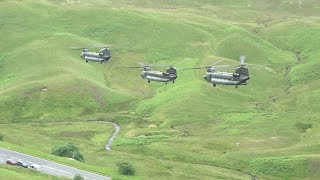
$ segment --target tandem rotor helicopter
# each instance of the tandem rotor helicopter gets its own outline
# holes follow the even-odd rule
[[[82,51],[80,55],[81,58],[86,60],[87,64],[89,61],[96,62],[100,62],[102,64],[104,62],[106,63],[110,61],[111,57],[110,49],[108,47],[100,46],[91,46],[97,48],[103,48],[98,52],[90,52],[88,48],[73,48],[71,49],[77,50],[82,49]]]
[[[147,79],[148,83],[152,81],[159,82],[165,82],[166,84],[171,81],[174,83],[177,78],[177,70],[205,69],[207,69],[206,73],[203,77],[207,82],[212,83],[214,87],[218,84],[227,85],[234,85],[237,89],[239,85],[247,85],[250,78],[248,68],[245,63],[245,56],[240,56],[240,66],[235,67],[235,72],[232,73],[228,72],[220,72],[216,70],[224,67],[230,67],[230,65],[221,65],[217,66],[215,65],[222,61],[219,61],[209,66],[202,67],[186,68],[176,68],[170,65],[149,65],[142,63],[137,63],[141,66],[123,67],[124,68],[143,68],[141,75],[142,79]],[[99,46],[92,46],[98,48],[103,48],[98,52],[90,52],[88,48],[71,48],[77,50],[82,49],[82,53],[81,53],[80,57],[86,60],[86,62],[90,61],[103,63],[104,62],[109,62],[111,58],[111,54],[109,48],[104,46],[103,47]],[[161,71],[153,70],[150,68],[156,66],[167,67],[165,72]]]
[[[207,81],[213,84],[214,88],[217,84],[228,85],[233,85],[237,88],[240,85],[245,85],[249,83],[248,81],[250,78],[248,69],[246,65],[245,64],[245,56],[241,56],[240,59],[240,66],[237,66],[234,73],[224,72],[218,72],[217,69],[226,67],[230,67],[230,65],[226,65],[214,66],[217,64],[222,61],[219,61],[215,63],[210,66],[202,67],[189,68],[185,68],[184,70],[193,69],[207,69],[207,73],[202,77]]]
[[[166,72],[151,70],[151,67],[159,66],[163,67],[165,65],[147,65],[143,63],[137,63],[141,65],[141,66],[123,67],[124,68],[143,68],[143,70],[141,74],[141,76],[143,79],[147,79],[148,83],[152,82],[150,81],[161,82],[165,82],[166,84],[170,81],[172,81],[174,83],[177,77],[177,69],[172,66],[168,65],[166,69]]]

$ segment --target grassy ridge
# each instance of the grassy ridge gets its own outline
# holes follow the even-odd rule
[[[107,1],[95,0],[88,3],[80,3],[76,1],[19,1],[5,1],[0,4],[0,31],[7,36],[1,36],[0,55],[0,122],[40,122],[69,121],[91,119],[115,119],[122,127],[120,135],[116,138],[114,150],[107,155],[97,145],[92,145],[95,139],[70,139],[79,143],[81,147],[93,146],[85,152],[90,158],[88,165],[73,164],[108,174],[103,168],[106,161],[110,163],[108,168],[113,176],[121,178],[116,171],[118,162],[129,160],[137,169],[137,179],[148,179],[153,176],[162,179],[191,179],[230,178],[239,179],[249,177],[244,172],[268,178],[288,178],[293,177],[310,178],[318,176],[316,170],[318,145],[312,140],[317,136],[318,121],[319,80],[317,70],[319,17],[306,17],[316,12],[317,3],[311,0],[305,1],[301,4],[284,0],[280,2],[259,0],[254,2],[234,1],[129,1]],[[118,67],[136,65],[136,62],[170,64],[180,67],[207,66],[218,60],[223,59],[222,64],[238,65],[239,57],[246,54],[252,79],[246,87],[235,88],[227,86],[219,86],[215,88],[202,80],[205,70],[187,71],[180,71],[176,83],[167,85],[154,83],[148,84],[139,77],[140,70],[123,69]],[[105,65],[86,63],[78,57],[79,51],[73,51],[70,47],[83,47],[92,44],[106,44],[112,46],[112,61]],[[19,144],[13,135],[6,138],[9,144],[18,145],[27,149],[35,149],[27,144]],[[55,123],[47,129],[43,126],[35,129],[55,132],[60,126]],[[29,125],[20,125],[14,135],[28,131]],[[54,141],[58,141],[60,137],[49,133],[47,137]],[[49,153],[50,143],[44,148],[39,148],[43,154]],[[301,52],[302,62],[297,62],[296,51]],[[25,138],[25,142],[32,142],[32,139]]]

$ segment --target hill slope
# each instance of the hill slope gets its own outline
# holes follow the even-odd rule
[[[30,1],[0,1],[0,32],[6,35],[0,37],[1,42],[6,42],[0,45],[0,123],[17,123],[96,120],[113,119],[122,126],[121,134],[115,139],[114,151],[106,153],[103,149],[84,150],[91,140],[78,142],[89,157],[96,159],[86,163],[101,172],[108,174],[109,170],[117,176],[117,162],[128,161],[134,164],[137,170],[137,179],[147,179],[154,176],[160,179],[195,179],[228,178],[241,179],[253,175],[265,178],[282,178],[287,177],[312,178],[319,175],[316,166],[319,162],[318,157],[319,146],[313,139],[318,136],[319,82],[317,69],[319,62],[318,43],[319,17],[314,14],[319,6],[315,1],[309,0],[301,3],[288,1],[272,2],[261,0],[253,2],[241,1],[161,1],[68,1]],[[179,77],[175,84],[147,83],[139,76],[140,70],[124,69],[118,67],[135,65],[139,62],[158,64],[173,64],[178,67],[206,66],[220,59],[227,64],[238,65],[239,55],[246,55],[251,78],[248,86],[236,88],[227,86],[219,86],[215,88],[201,79],[205,71],[179,71]],[[79,58],[80,52],[73,50],[69,47],[84,47],[92,44],[109,44],[112,52],[112,62],[103,65],[85,62]],[[8,144],[18,144],[14,140],[7,138]],[[45,147],[38,152],[49,153]],[[27,145],[20,145],[26,148],[35,148]],[[27,131],[24,127],[20,133]],[[51,137],[58,141],[59,137]],[[106,160],[111,164],[105,165]]]

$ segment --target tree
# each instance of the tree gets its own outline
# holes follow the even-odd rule
[[[76,174],[73,179],[74,180],[83,180],[85,179],[81,176],[82,175]]]
[[[135,171],[132,165],[126,162],[121,162],[123,163],[118,164],[119,168],[119,170],[118,168],[119,173],[126,175],[134,175],[135,173]]]
[[[84,162],[84,159],[78,148],[72,143],[68,142],[64,142],[64,143],[59,144],[55,146],[52,150],[52,154],[59,156],[64,157],[72,158],[79,161]]]

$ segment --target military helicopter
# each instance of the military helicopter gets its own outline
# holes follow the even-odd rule
[[[142,66],[124,67],[122,68],[143,68],[143,70],[141,74],[141,76],[143,79],[147,79],[149,84],[152,81],[161,82],[165,82],[167,85],[167,82],[171,81],[174,83],[176,78],[178,77],[177,74],[177,69],[172,66],[168,65],[148,65],[141,63],[137,63],[141,65]],[[154,66],[168,67],[166,68],[166,72],[151,70],[151,67],[155,67]]]
[[[241,56],[240,59],[240,66],[237,66],[234,73],[222,72],[218,72],[217,69],[219,68],[230,67],[230,65],[226,65],[216,66],[215,65],[222,61],[219,61],[210,66],[203,67],[189,68],[186,69],[202,69],[206,68],[208,70],[207,71],[203,78],[207,81],[213,84],[214,88],[217,84],[228,85],[235,85],[236,89],[239,85],[245,85],[247,84],[249,79],[250,79],[249,72],[247,67],[245,64],[245,56]]]
[[[87,64],[89,61],[96,62],[100,62],[102,64],[104,62],[109,62],[111,57],[110,51],[108,47],[99,47],[102,48],[99,52],[89,52],[89,49],[87,48],[74,48],[72,49],[79,50],[77,49],[82,49],[82,52],[80,56],[81,58],[86,60]],[[97,47],[96,45],[95,47]]]

